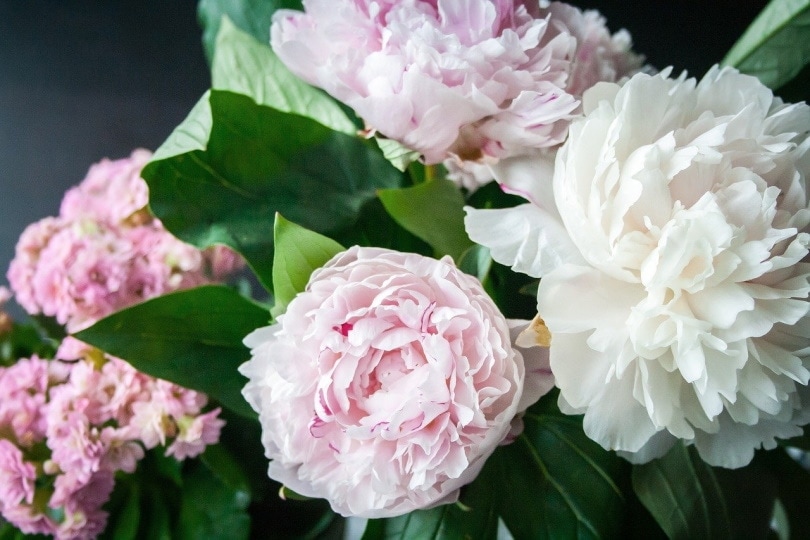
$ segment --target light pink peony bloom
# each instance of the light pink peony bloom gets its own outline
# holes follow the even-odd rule
[[[269,475],[302,495],[327,498],[337,513],[374,518],[392,516],[457,500],[459,488],[473,480],[490,454],[507,435],[514,417],[551,386],[527,382],[526,376],[548,378],[548,374],[532,366],[527,369],[522,354],[512,347],[508,324],[476,279],[459,271],[449,258],[435,259],[376,248],[353,248],[340,254],[312,275],[305,292],[298,295],[274,325],[253,331],[244,341],[252,350],[252,359],[239,369],[249,380],[242,393],[260,416],[266,455],[270,458]]]
[[[473,1],[463,0],[403,1],[341,0],[305,0],[305,13],[281,10],[274,15],[270,44],[292,72],[353,108],[370,128],[421,153],[428,165],[445,161],[458,174],[466,174],[473,183],[489,177],[474,164],[498,159],[560,144],[566,136],[569,121],[578,113],[579,92],[601,80],[615,81],[639,68],[642,59],[631,53],[627,32],[611,37],[597,12],[584,13],[565,4],[512,0]]]

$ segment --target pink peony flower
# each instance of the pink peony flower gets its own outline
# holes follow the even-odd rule
[[[548,373],[524,365],[524,357],[511,346],[510,327],[477,280],[459,271],[448,257],[439,261],[414,254],[405,254],[383,249],[354,247],[340,254],[312,275],[306,290],[295,298],[274,325],[253,331],[244,341],[252,350],[252,359],[239,369],[249,380],[242,393],[260,416],[266,453],[271,460],[268,475],[304,495],[327,498],[337,513],[373,518],[391,516],[456,500],[459,488],[473,480],[490,454],[507,435],[514,417],[550,387],[527,382],[526,374],[548,380]]]
[[[625,31],[611,37],[601,16],[558,3],[549,4],[517,0],[466,1],[448,0],[371,1],[367,0],[304,0],[305,13],[282,9],[274,15],[270,41],[277,54],[292,72],[353,108],[370,128],[421,153],[428,165],[446,161],[459,174],[466,172],[467,164],[474,169],[467,174],[472,182],[481,182],[482,174],[474,165],[561,144],[566,135],[569,121],[579,112],[579,94],[600,80],[614,81],[640,68],[641,58],[631,53],[629,36]]]

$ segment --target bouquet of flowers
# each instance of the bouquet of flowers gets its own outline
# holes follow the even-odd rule
[[[600,13],[545,0],[202,0],[199,5],[213,85],[160,148],[94,164],[83,181],[65,195],[58,215],[33,224],[21,235],[0,302],[14,298],[33,318],[24,324],[0,313],[0,509],[8,539],[24,533],[66,538],[615,538],[805,537],[810,534],[806,424],[810,424],[810,109],[795,86],[776,95],[810,63],[809,0],[773,0],[718,65],[698,77],[647,64],[626,31],[613,31]]]

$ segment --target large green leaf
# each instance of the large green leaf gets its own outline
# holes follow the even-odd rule
[[[466,249],[473,245],[464,228],[464,199],[458,187],[448,180],[438,178],[411,187],[396,189],[380,190],[379,196],[388,213],[404,228],[433,247],[437,255],[451,255],[457,262]]]
[[[733,66],[745,73],[757,76],[762,82],[773,89],[777,89],[795,77],[810,60],[810,0],[772,0],[759,15],[735,44],[723,60],[723,64]]]
[[[789,455],[783,448],[771,451],[759,453],[755,459],[755,465],[759,466],[760,476],[770,475],[773,479],[778,498],[787,514],[791,538],[810,538],[810,521],[807,516],[810,505],[810,472]],[[760,490],[756,490],[757,498],[762,499],[764,494]]]
[[[497,527],[497,516],[493,516],[493,520],[490,527],[483,529],[478,526],[477,520],[470,520],[470,512],[462,510],[459,506],[451,504],[437,507],[432,509],[415,511],[395,518],[370,520],[363,535],[362,540],[437,540],[441,539],[450,540],[462,539],[469,540],[485,540],[494,538]]]
[[[461,538],[468,540],[488,540],[496,537],[498,525],[498,513],[501,501],[497,490],[492,488],[499,482],[497,469],[487,464],[473,483],[463,489],[462,504],[449,504],[426,510],[414,511],[399,517],[385,519],[369,520],[362,540],[404,540],[408,539],[443,540],[453,540]]]
[[[483,246],[476,244],[465,250],[461,257],[457,262],[459,269],[468,274],[477,277],[482,283],[486,280],[493,263],[489,249]]]
[[[252,37],[234,26],[226,16],[220,26],[212,68],[212,88],[220,90],[227,90],[249,96],[258,104],[269,106],[281,111],[293,113],[309,117],[330,128],[354,136],[357,130],[354,124],[332,98],[303,82],[288,70],[269,47],[258,42]]]
[[[496,451],[487,465],[498,468],[495,476],[499,481],[497,487],[501,508],[501,516],[510,532],[518,539],[571,538],[617,538],[622,525],[625,500],[621,486],[626,483],[627,464],[612,453],[607,452],[584,435],[580,417],[562,415],[556,407],[554,392],[530,408],[524,417],[525,430],[515,442]]]
[[[393,139],[382,138],[378,138],[377,143],[384,155],[398,170],[403,171],[407,170],[410,164],[417,160],[420,156],[419,152],[409,149]]]
[[[89,328],[77,333],[76,337],[113,355],[125,359],[140,371],[206,393],[234,411],[251,417],[256,415],[241,396],[241,389],[246,381],[236,369],[249,358],[249,352],[242,344],[243,339],[250,331],[267,324],[270,315],[266,310],[227,287],[210,285],[165,295],[125,309],[101,320]]]
[[[213,476],[225,486],[234,492],[235,494],[240,493],[247,497],[251,497],[251,491],[249,483],[244,471],[237,461],[226,448],[224,445],[218,444],[208,446],[200,457],[201,462],[207,467]]]
[[[229,540],[248,539],[250,532],[250,517],[246,510],[251,499],[241,490],[234,490],[221,482],[204,468],[198,466],[184,478],[180,511],[176,528],[176,538],[195,538],[211,540]]]
[[[719,482],[711,467],[704,463],[694,450],[677,443],[664,457],[633,468],[632,479],[633,488],[641,501],[653,516],[670,539],[702,538],[730,538],[732,529],[729,508]]]
[[[151,161],[160,161],[198,150],[205,150],[211,131],[213,121],[210,103],[210,91],[207,91],[195,105],[181,124],[173,130],[168,139],[158,148],[153,156]]]
[[[313,271],[322,266],[334,256],[344,250],[343,246],[331,239],[308,230],[289,221],[277,213],[274,230],[275,256],[273,271],[273,285],[275,304],[272,312],[275,317],[284,312],[288,304],[296,295],[304,290]]]
[[[301,0],[200,0],[198,7],[198,18],[203,28],[203,43],[207,57],[213,59],[216,45],[216,40],[223,15],[231,19],[238,27],[247,32],[262,43],[269,43],[272,14],[277,10],[283,8],[303,10]]]
[[[160,540],[171,540],[172,524],[179,512],[180,482],[175,481],[173,476],[180,473],[180,463],[173,458],[162,456],[163,449],[157,448],[146,452],[134,473],[117,475],[114,490],[104,508],[110,513],[106,530],[101,536],[102,540],[125,540],[145,538]],[[176,473],[172,472],[171,478],[164,475],[168,463],[172,463]]]
[[[310,119],[258,105],[248,97],[225,91],[212,90],[209,97],[212,120],[209,141],[191,145],[188,152],[154,160],[141,172],[150,187],[150,208],[171,232],[183,240],[200,247],[221,243],[231,246],[244,256],[264,286],[271,289],[273,248],[273,215],[278,212],[307,228],[323,233],[346,229],[353,224],[363,203],[375,197],[377,189],[398,187],[404,176],[389,164],[371,143],[329,129]],[[178,148],[173,135],[166,144]]]

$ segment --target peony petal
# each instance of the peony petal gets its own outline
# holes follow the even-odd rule
[[[527,204],[510,209],[482,210],[466,207],[465,229],[472,240],[490,249],[493,259],[502,264],[511,266],[513,270],[535,277],[543,275],[565,263],[582,261],[575,247],[568,240],[567,235],[559,222],[538,207]]]

